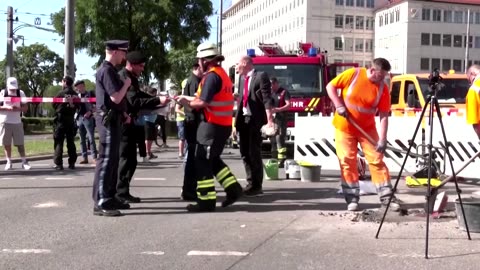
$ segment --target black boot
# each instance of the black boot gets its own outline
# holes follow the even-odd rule
[[[243,196],[243,190],[241,186],[238,182],[236,182],[227,188],[225,191],[227,195],[225,200],[221,203],[222,207],[227,207],[233,204],[240,198]]]

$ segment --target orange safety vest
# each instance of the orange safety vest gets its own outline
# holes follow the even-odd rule
[[[221,78],[222,82],[221,90],[215,94],[212,100],[203,110],[205,118],[207,122],[223,126],[232,126],[232,120],[234,104],[233,87],[229,77],[224,70],[224,69],[219,66],[212,67],[207,73],[214,72]],[[197,93],[197,97],[200,97],[202,89],[206,75],[205,75],[201,81],[198,88]]]
[[[374,92],[366,92],[358,86],[362,84],[359,80],[369,80],[366,76],[366,68],[356,68],[349,86],[342,90],[342,98],[351,118],[363,128],[367,130],[375,127],[375,122],[374,117],[377,111],[377,106],[378,106],[384,91],[384,85],[383,80],[378,87],[378,91]],[[354,133],[358,132],[355,127],[349,124],[347,119],[335,114],[333,121],[336,128],[346,132]],[[370,89],[366,90],[370,91]]]

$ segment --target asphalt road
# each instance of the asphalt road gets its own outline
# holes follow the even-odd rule
[[[430,222],[429,260],[424,259],[425,245],[425,218],[413,215],[401,216],[389,212],[378,239],[374,238],[379,224],[361,220],[370,212],[348,213],[343,199],[338,193],[338,172],[323,172],[322,182],[308,183],[297,180],[266,181],[264,186],[265,196],[245,199],[226,209],[220,208],[214,213],[191,214],[185,211],[186,202],[179,200],[182,177],[181,163],[173,149],[158,154],[159,158],[148,164],[140,164],[133,183],[132,193],[143,198],[143,203],[132,204],[132,209],[123,211],[123,217],[97,217],[92,214],[91,188],[93,177],[93,165],[80,166],[74,171],[57,172],[52,170],[50,160],[32,162],[33,170],[26,172],[18,169],[8,172],[0,171],[0,269],[253,269],[478,269],[480,250],[479,234],[472,233],[472,241],[467,240],[467,234],[458,228],[458,221],[450,215]],[[406,189],[401,181],[398,195],[410,209],[420,208],[424,201],[424,191]],[[226,160],[243,185],[245,176],[237,150],[226,149]],[[378,208],[378,198],[373,195],[361,197],[361,207],[366,210]],[[466,197],[479,189],[475,182],[461,185]],[[446,189],[452,203],[456,194],[451,184]],[[225,194],[219,191],[219,201],[223,200]]]

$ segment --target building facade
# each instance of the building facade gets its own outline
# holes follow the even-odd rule
[[[326,51],[330,61],[343,62],[357,62],[363,65],[369,63],[373,56],[374,24],[374,11],[383,0],[236,0],[223,14],[222,52],[226,57],[225,66],[232,66],[240,56],[245,54],[248,48],[253,48],[260,43],[278,43],[285,51],[296,53],[300,42],[310,42],[322,51]]]
[[[468,9],[470,12],[470,34],[469,63],[476,63],[480,58],[480,1],[472,0],[432,0],[428,1],[410,0],[237,0],[223,13],[222,34],[222,51],[226,58],[224,66],[228,67],[234,65],[240,56],[246,54],[247,48],[254,48],[260,43],[277,43],[287,52],[295,53],[298,49],[298,42],[310,42],[321,51],[325,51],[330,62],[355,62],[363,66],[369,65],[373,57],[384,57],[392,62],[392,73],[405,73],[428,72],[435,68],[446,71],[450,70],[463,71],[464,66]]]
[[[436,68],[444,72],[454,69],[456,73],[465,71],[465,63],[467,48],[467,27],[470,33],[468,40],[468,57],[467,66],[480,63],[480,1],[411,1],[395,1],[389,5],[376,10],[375,17],[376,22],[375,31],[375,56],[384,56],[392,63],[392,73],[427,73]],[[468,24],[468,17],[471,22]]]

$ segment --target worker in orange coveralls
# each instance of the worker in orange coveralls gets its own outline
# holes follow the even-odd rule
[[[383,160],[383,154],[387,145],[388,118],[390,110],[390,96],[388,88],[383,81],[391,68],[390,62],[383,58],[375,58],[370,68],[352,68],[343,72],[331,81],[327,86],[328,94],[335,106],[336,110],[333,120],[333,124],[335,128],[335,138],[336,150],[341,170],[341,185],[348,207],[348,211],[358,211],[360,190],[359,185],[359,175],[357,167],[357,145],[360,144],[367,160],[373,183],[376,187],[382,205],[386,205],[392,193],[392,188],[389,171]],[[348,120],[354,121],[376,141],[375,146]],[[390,205],[392,211],[399,211],[401,207],[398,199],[394,196]],[[380,135],[378,134],[374,117],[378,113],[380,120]],[[337,89],[342,90],[339,97]]]

